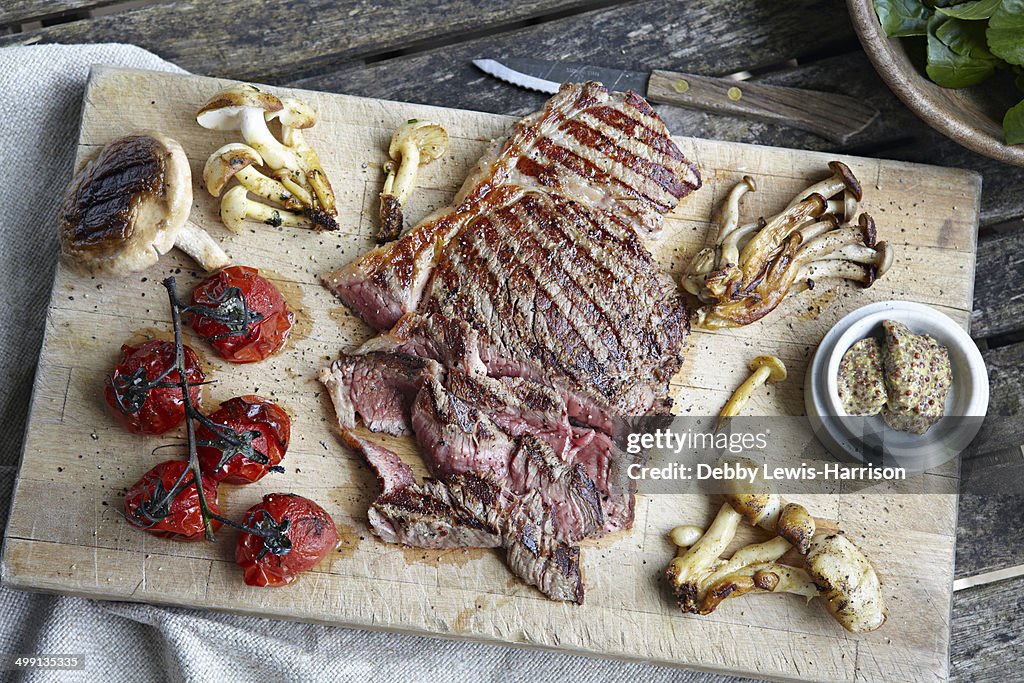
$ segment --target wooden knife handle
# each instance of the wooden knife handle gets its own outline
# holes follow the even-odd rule
[[[654,70],[649,80],[647,98],[654,102],[719,113],[751,118],[788,125],[809,131],[841,144],[868,126],[878,113],[873,107],[848,96],[796,88],[760,84],[674,72]]]

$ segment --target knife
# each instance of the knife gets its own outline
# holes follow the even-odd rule
[[[556,93],[564,82],[600,81],[611,91],[632,90],[654,102],[784,124],[812,132],[840,144],[844,144],[871,123],[879,112],[875,108],[849,96],[797,88],[751,83],[735,80],[660,70],[649,72],[631,71],[525,58],[508,58],[500,62],[489,59],[472,60],[479,69],[498,79],[520,87],[550,94]]]

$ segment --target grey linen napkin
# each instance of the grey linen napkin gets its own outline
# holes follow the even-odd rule
[[[0,654],[84,654],[85,670],[76,672],[32,672],[30,680],[144,681],[159,680],[218,681],[493,681],[607,681],[626,680],[702,682],[736,680],[638,663],[625,663],[499,646],[286,622],[200,611],[27,593],[2,587],[0,591]],[[0,184],[0,480],[0,521],[4,526],[21,448],[30,395],[57,255],[54,225],[58,202],[71,174],[82,98],[91,63],[181,72],[177,67],[136,46],[111,45],[27,46],[0,49],[0,90],[5,121],[0,130],[3,175]]]

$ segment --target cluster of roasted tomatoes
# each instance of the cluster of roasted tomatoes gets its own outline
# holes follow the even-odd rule
[[[315,502],[293,494],[271,493],[246,512],[242,525],[222,517],[217,501],[219,484],[249,484],[280,468],[290,440],[291,425],[287,413],[272,401],[251,394],[230,398],[208,415],[201,412],[199,385],[207,380],[194,351],[180,342],[179,314],[185,313],[193,330],[229,362],[256,363],[282,349],[295,319],[277,288],[253,268],[231,266],[216,273],[195,287],[190,304],[177,303],[173,279],[166,281],[173,309],[177,342],[154,340],[121,347],[122,356],[105,384],[105,398],[113,413],[130,432],[157,436],[188,422],[189,460],[168,460],[157,465],[126,491],[123,513],[130,524],[157,536],[184,541],[203,539],[225,524],[240,529],[235,556],[248,585],[273,586],[289,584],[301,572],[312,567],[337,545],[337,530],[329,515]],[[201,495],[193,474],[197,468],[201,472]]]

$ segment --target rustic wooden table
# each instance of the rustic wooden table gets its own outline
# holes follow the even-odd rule
[[[46,42],[130,42],[148,49],[194,73],[387,99],[521,115],[536,109],[546,97],[502,84],[476,71],[470,59],[527,56],[633,69],[666,68],[716,76],[748,71],[754,80],[845,93],[868,101],[882,113],[871,126],[841,148],[813,135],[785,127],[677,109],[660,109],[675,134],[884,157],[974,169],[985,176],[972,334],[983,351],[992,381],[991,414],[1024,417],[1024,202],[1024,169],[999,164],[964,150],[926,127],[887,90],[864,56],[841,0],[792,0],[786,3],[752,0],[643,0],[523,0],[513,3],[490,0],[429,0],[398,2],[309,0],[300,3],[265,0],[130,0],[5,0],[0,11],[0,45]],[[1024,578],[1019,577],[957,591],[953,611],[952,678],[965,681],[1008,681],[1024,670]],[[956,575],[960,578],[1024,564],[1024,496],[962,495]]]

